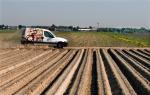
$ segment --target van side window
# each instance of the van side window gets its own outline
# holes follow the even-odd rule
[[[45,38],[46,37],[54,38],[54,36],[50,33],[46,31],[44,31]]]

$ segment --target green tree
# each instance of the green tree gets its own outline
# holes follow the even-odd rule
[[[22,25],[18,25],[18,29],[22,29],[24,27]]]

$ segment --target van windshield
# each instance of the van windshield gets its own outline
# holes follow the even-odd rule
[[[54,38],[53,34],[49,33],[51,32],[45,31],[44,32],[45,37]]]

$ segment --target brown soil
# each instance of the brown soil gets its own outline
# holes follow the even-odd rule
[[[113,94],[118,95],[134,95],[139,94],[148,95],[150,92],[150,68],[149,70],[150,62],[150,48],[140,48],[134,47],[136,48],[120,47],[122,48],[114,47],[67,47],[63,49],[58,49],[46,46],[22,46],[18,45],[20,46],[9,48],[4,48],[0,49],[0,95],[10,95],[14,94],[18,95],[22,95],[26,94],[31,95],[43,94],[50,95],[54,94],[83,95],[102,95],[106,94],[109,95]]]

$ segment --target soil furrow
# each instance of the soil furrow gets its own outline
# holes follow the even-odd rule
[[[143,50],[146,52],[150,55],[150,50],[146,49]]]
[[[139,56],[132,53],[127,50],[122,50],[123,52],[129,56],[130,56],[141,63],[142,64],[148,68],[150,68],[150,61],[147,60],[140,57]]]
[[[75,58],[70,60],[68,65],[61,71],[52,83],[53,84],[50,84],[47,88],[42,94],[47,95],[51,95],[55,94],[57,90],[62,83],[66,77],[67,75],[75,64],[75,63],[78,59],[81,53],[81,51],[80,51],[76,53],[73,58]]]
[[[150,53],[147,49],[141,50],[142,49],[138,49],[136,50],[150,57]]]
[[[136,50],[132,49],[130,49],[131,53],[132,51],[133,53],[138,55],[150,61],[150,56],[148,56],[144,54],[143,54],[140,52]]]
[[[2,55],[0,55],[0,59],[7,58],[15,55],[16,54],[21,53],[19,52],[24,52],[17,49],[14,50],[12,50],[12,51]]]
[[[43,60],[39,62],[35,62],[36,65],[33,65],[32,68],[28,69],[30,70],[27,69],[23,72],[24,73],[14,79],[10,81],[8,81],[10,82],[6,84],[1,87],[0,86],[1,89],[0,90],[4,88],[8,87],[14,83],[15,83],[20,80],[24,78],[25,77],[38,69],[43,66],[44,62],[50,62],[47,60]],[[58,54],[57,50],[56,52],[55,52],[50,56],[49,60],[51,60],[57,56]],[[11,75],[11,72],[10,73]],[[5,79],[5,78],[4,77],[4,79]]]
[[[10,48],[4,49],[0,49],[0,95],[113,95],[149,95],[150,91],[150,48],[144,48],[112,47],[69,47],[62,49],[50,48],[46,47],[34,46],[32,47]],[[84,41],[86,44],[90,44],[88,42]]]
[[[29,83],[27,84],[29,85],[27,85],[23,88],[17,92],[16,91],[16,95],[20,95],[24,94],[28,95],[26,94],[31,95],[29,94],[36,95],[42,93],[42,92],[44,89],[45,88],[46,88],[49,83],[48,82],[52,81],[47,79],[52,79],[51,75],[53,75],[54,71],[55,73],[57,69],[61,69],[63,65],[61,65],[67,62],[64,61],[67,57],[69,61],[70,60],[69,55],[72,56],[71,53],[74,54],[71,50],[70,52],[69,52],[61,59],[56,63],[50,67],[45,71],[41,74],[34,80]]]
[[[102,57],[100,53],[100,50],[97,50],[97,66],[98,80],[97,78],[98,84],[99,94],[104,95],[112,95],[111,89],[108,78],[104,64],[104,60],[103,62]]]
[[[90,88],[92,80],[92,66],[93,62],[91,61],[93,61],[92,54],[92,49],[88,49],[88,53],[87,60],[83,73],[82,78],[81,76],[81,80],[77,93],[79,95],[90,95],[91,93],[91,88]]]
[[[31,73],[27,75],[27,76],[20,80],[19,80],[15,83],[10,86],[5,88],[1,90],[0,91],[1,94],[3,95],[7,94],[6,95],[9,93],[12,94],[17,91],[23,87],[28,83],[31,81],[44,71],[50,66],[56,62],[63,56],[65,56],[63,55],[67,53],[67,50],[65,51],[60,54],[50,62],[42,66],[43,67],[39,66],[42,68],[39,68]]]
[[[132,59],[123,53],[119,50],[114,50],[129,64],[127,65],[131,65],[131,66],[135,68],[133,69],[136,69],[142,76],[143,74],[143,77],[147,78],[150,82],[150,72],[149,71],[145,69]]]
[[[25,51],[21,52],[12,56],[3,58],[2,60],[1,58],[0,65],[3,63],[10,61],[10,59],[14,61],[16,59],[21,57],[18,56],[23,56],[23,55],[33,52],[31,51]]]
[[[108,72],[108,76],[112,92],[114,93],[112,94],[119,95],[133,95],[133,93],[130,93],[130,91],[124,82],[125,81],[121,78],[120,74],[122,74],[118,72],[118,71],[113,64],[115,64],[115,63],[109,55],[106,50],[102,49],[104,50],[101,50],[102,56],[105,63],[104,62],[107,71],[105,72]]]
[[[61,68],[58,68],[50,77],[49,76],[47,80],[48,84],[48,86],[47,84],[44,90],[43,92],[42,90],[42,95],[47,93],[54,84],[58,79],[60,76],[64,71],[70,64],[74,58],[75,58],[77,53],[79,52],[77,51],[76,51],[72,53],[72,56],[68,56],[70,57],[63,63]],[[69,59],[69,60],[68,61],[68,59]]]
[[[33,59],[29,61],[24,63],[25,64],[20,64],[16,65],[19,67],[17,68],[16,66],[16,69],[14,69],[8,72],[3,74],[3,75],[0,76],[0,86],[6,84],[4,83],[10,82],[10,81],[15,79],[15,78],[20,76],[21,75],[22,75],[26,72],[32,69],[41,63],[45,61],[51,57],[56,53],[53,53],[52,55],[48,54],[52,52],[50,51],[46,51],[46,52],[41,54],[41,56],[38,56],[34,58],[39,58],[39,60],[37,59]],[[11,75],[11,79],[10,77]],[[56,52],[57,54],[57,51]],[[19,65],[21,66],[18,66]]]
[[[7,64],[6,66],[2,66],[0,69],[0,74],[6,73],[7,72],[18,67],[23,65],[27,63],[32,61],[33,60],[39,59],[37,58],[40,57],[46,53],[47,53],[47,52],[40,54],[38,54],[42,52],[36,53],[35,54],[31,52],[31,53],[28,54],[28,53],[23,56],[20,57],[24,59],[20,59],[17,61],[16,59],[15,62],[10,63],[12,62],[8,63]],[[20,62],[21,63],[18,62],[19,60]],[[6,63],[5,62],[5,64],[6,64]]]
[[[84,49],[82,49],[81,53],[78,59],[78,61],[77,59],[75,64],[70,71],[66,77],[57,90],[55,94],[56,95],[64,94],[66,92],[67,88],[71,82],[71,78],[72,79],[75,72],[80,63],[81,60],[84,52]]]
[[[109,51],[109,52],[112,57],[117,64],[120,69],[122,72],[126,77],[136,92],[137,94],[148,95],[149,92],[150,94],[150,88],[149,87],[150,85],[148,81],[147,82],[140,76],[139,75],[136,71],[135,73],[135,69],[134,71],[133,68],[130,67],[121,57],[112,50]]]
[[[85,65],[87,58],[87,50],[85,50],[79,65],[76,71],[75,72],[75,73],[71,81],[71,82],[68,87],[65,93],[65,94],[70,95],[75,95],[78,89],[80,81],[81,81],[81,76],[82,76]]]
[[[92,72],[92,77],[91,90],[91,95],[98,95],[98,91],[99,93],[98,89],[99,91],[98,87],[97,83],[98,85],[97,81],[98,77],[97,72],[97,62],[96,51],[93,51],[93,56],[92,54],[93,59]]]
[[[12,50],[2,50],[4,51],[0,51],[0,56],[5,54],[9,54]]]

